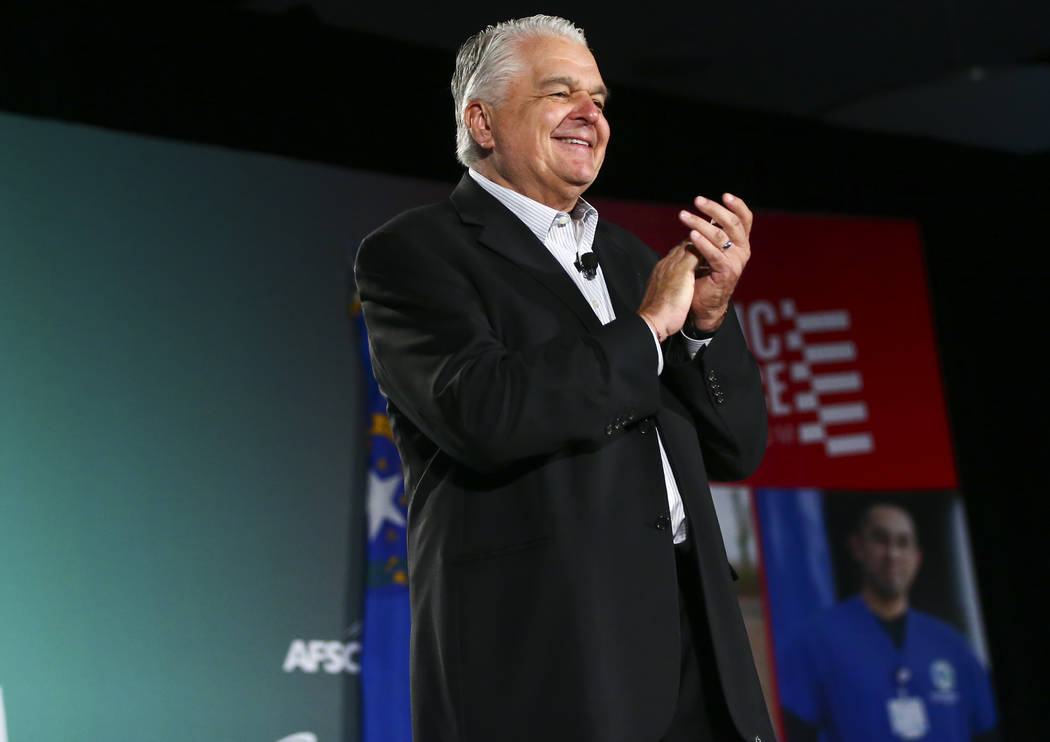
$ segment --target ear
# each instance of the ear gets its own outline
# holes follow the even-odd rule
[[[467,106],[464,113],[464,120],[474,140],[482,149],[489,150],[494,149],[494,138],[491,125],[491,109],[483,102],[479,100],[473,100]]]

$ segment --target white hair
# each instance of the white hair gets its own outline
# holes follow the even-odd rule
[[[456,157],[464,166],[471,167],[483,158],[485,151],[473,139],[465,121],[465,107],[471,100],[481,100],[497,107],[504,101],[508,83],[521,71],[522,63],[516,54],[518,45],[528,39],[547,37],[561,37],[587,45],[583,30],[564,18],[538,14],[530,17],[510,20],[489,26],[468,39],[459,49],[451,85],[455,108],[456,126]]]

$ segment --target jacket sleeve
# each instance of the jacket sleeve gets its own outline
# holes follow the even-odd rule
[[[766,448],[768,424],[764,393],[758,365],[748,349],[732,304],[726,318],[710,343],[690,360],[678,338],[665,343],[665,365],[662,380],[689,409],[696,424],[709,477],[715,481],[738,481],[751,475],[759,466]]]
[[[689,410],[696,426],[707,473],[712,480],[726,482],[744,480],[758,468],[766,448],[768,420],[760,372],[756,361],[748,348],[732,304],[726,318],[710,343],[691,360],[681,338],[676,334],[663,343],[664,365],[660,380]],[[623,240],[634,243],[633,255],[642,256],[643,263],[638,272],[647,278],[660,257],[631,234],[620,230]]]
[[[372,234],[360,246],[355,270],[376,378],[386,397],[444,452],[475,470],[492,471],[527,457],[549,454],[574,444],[594,444],[619,431],[616,422],[654,414],[659,404],[659,382],[651,332],[642,319],[631,313],[591,332],[579,325],[528,349],[510,349],[503,344],[490,316],[476,282],[485,279],[477,265],[458,265],[426,240],[388,230]],[[529,305],[510,308],[527,314]]]

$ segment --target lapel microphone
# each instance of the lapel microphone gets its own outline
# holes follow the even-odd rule
[[[593,280],[596,276],[598,265],[598,260],[595,252],[587,252],[582,255],[578,254],[574,264],[577,270],[588,280]]]

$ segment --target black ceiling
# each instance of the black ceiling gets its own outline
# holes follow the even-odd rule
[[[248,0],[234,4],[242,8],[274,13],[305,9],[323,22],[449,51],[482,26],[512,17],[547,11],[568,17],[586,30],[607,81],[703,100],[876,131],[904,133],[1014,153],[1050,152],[1050,2],[1029,0],[825,0],[706,3],[702,0],[625,4],[572,0],[547,9],[515,0],[497,6],[476,0],[428,6],[391,2],[349,2],[345,0]]]

